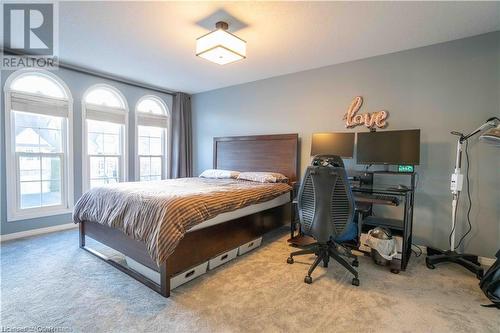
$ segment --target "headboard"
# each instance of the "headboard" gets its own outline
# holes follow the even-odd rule
[[[213,149],[213,165],[214,169],[221,169],[242,171],[263,171],[278,172],[283,174],[289,178],[290,182],[296,181],[298,173],[298,134],[278,134],[276,135],[240,136],[230,137],[215,137]]]

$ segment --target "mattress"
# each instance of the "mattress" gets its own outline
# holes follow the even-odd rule
[[[290,201],[290,193],[286,193],[266,202],[260,203],[255,204],[229,212],[220,214],[214,218],[205,221],[191,228],[186,232],[191,232],[197,230],[205,228],[222,223],[245,216],[249,215],[283,205]]]

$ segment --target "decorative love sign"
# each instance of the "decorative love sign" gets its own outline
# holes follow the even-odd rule
[[[385,110],[370,113],[362,114],[357,114],[362,105],[363,101],[361,96],[355,97],[344,116],[342,120],[345,120],[346,128],[352,128],[360,125],[364,125],[369,128],[377,127],[382,128],[386,127],[388,124],[386,120],[390,114]]]

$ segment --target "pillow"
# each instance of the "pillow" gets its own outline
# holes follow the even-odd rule
[[[255,181],[255,182],[268,183],[275,183],[288,182],[288,178],[282,174],[278,173],[268,172],[241,172],[238,177],[237,179]]]
[[[204,178],[229,179],[230,178],[236,179],[240,173],[237,171],[228,170],[216,169],[208,169],[204,171],[200,175],[199,177]]]

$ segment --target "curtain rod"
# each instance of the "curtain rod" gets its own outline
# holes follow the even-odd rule
[[[130,79],[116,75],[92,69],[77,65],[61,60],[58,60],[58,67],[73,71],[98,77],[105,79],[111,80],[125,84],[154,91],[174,96],[177,92],[151,85],[138,81]],[[15,56],[34,57],[34,54],[29,54],[17,51],[12,49],[6,48],[2,48],[4,54],[7,54]]]

